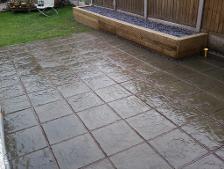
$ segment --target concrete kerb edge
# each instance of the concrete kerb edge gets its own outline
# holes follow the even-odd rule
[[[10,169],[10,166],[6,150],[5,140],[4,129],[3,116],[3,112],[1,106],[0,107],[0,169]]]

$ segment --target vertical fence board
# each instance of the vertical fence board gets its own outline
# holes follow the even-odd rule
[[[203,19],[202,30],[208,32],[224,33],[224,14],[223,10],[224,8],[224,1],[222,0],[206,0],[205,3],[204,14]]]
[[[113,0],[93,0],[93,4],[96,5],[105,7],[109,8],[113,8]]]
[[[143,16],[144,16],[144,0],[117,0],[117,9],[129,12]]]

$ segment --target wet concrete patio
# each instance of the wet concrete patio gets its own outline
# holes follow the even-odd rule
[[[13,169],[110,169],[163,169],[178,168],[191,169],[224,169],[224,62],[212,58],[206,59],[199,56],[177,61],[160,55],[112,35],[93,31],[93,32],[77,34],[69,37],[40,41],[22,45],[0,48],[0,76],[1,80],[0,95],[0,102],[4,110],[5,115],[4,119],[8,156]]]

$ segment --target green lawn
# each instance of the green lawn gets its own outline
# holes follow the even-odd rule
[[[59,15],[53,14],[49,17],[40,16],[38,12],[24,13],[16,13],[8,12],[0,13],[0,47],[3,46],[15,44],[28,42],[36,40],[49,38],[68,35],[81,32],[89,31],[90,29],[78,23],[73,19],[72,12],[72,7],[68,6],[63,8],[58,9]]]

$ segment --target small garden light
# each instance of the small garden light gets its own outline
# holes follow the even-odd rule
[[[208,57],[208,53],[209,49],[208,48],[204,48],[204,57],[207,58]]]

